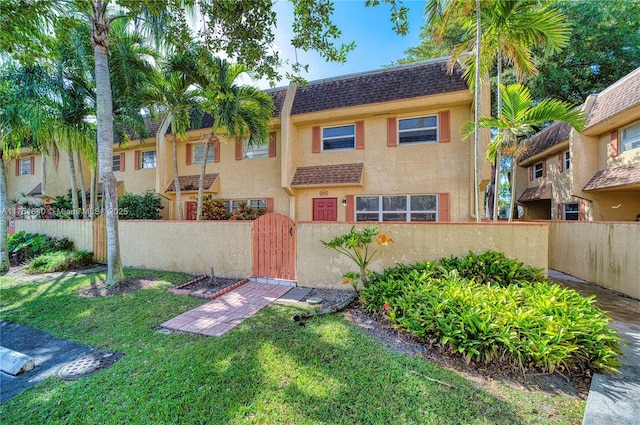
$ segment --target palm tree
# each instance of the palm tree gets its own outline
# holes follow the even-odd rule
[[[546,123],[553,121],[559,121],[567,123],[578,131],[582,131],[586,120],[584,112],[565,102],[553,99],[545,99],[533,106],[530,90],[526,86],[519,84],[505,85],[499,87],[503,100],[502,110],[499,117],[480,117],[479,124],[480,128],[496,128],[498,132],[489,149],[489,155],[495,156],[498,151],[511,158],[511,180],[510,209],[509,222],[512,218],[515,198],[516,175],[515,170],[517,161],[525,149],[523,141]],[[462,128],[462,133],[468,137],[473,131],[475,123],[467,121]]]

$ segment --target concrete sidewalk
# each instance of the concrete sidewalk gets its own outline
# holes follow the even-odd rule
[[[583,419],[583,425],[602,425],[606,424],[625,425],[640,425],[640,302],[601,287],[561,273],[554,270],[549,270],[549,278],[559,284],[573,288],[585,295],[596,295],[597,304],[604,310],[610,313],[614,321],[612,326],[628,344],[622,346],[623,356],[621,360],[620,374],[605,375],[601,374],[594,374],[591,384]]]

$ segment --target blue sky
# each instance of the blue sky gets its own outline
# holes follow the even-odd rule
[[[347,0],[334,0],[334,7],[333,21],[342,32],[342,42],[347,43],[354,40],[356,47],[347,57],[347,62],[343,64],[327,63],[316,53],[297,51],[299,62],[309,64],[309,73],[302,76],[309,81],[348,74],[378,69],[404,56],[404,51],[408,48],[418,45],[420,29],[424,24],[422,15],[425,1],[404,1],[405,6],[409,8],[409,33],[403,37],[396,34],[392,29],[389,6],[382,2],[378,7],[365,7],[365,1]],[[296,53],[289,43],[292,36],[291,26],[293,9],[289,1],[279,0],[275,6],[278,19],[278,27],[275,32],[275,46],[283,59],[294,60]],[[263,88],[268,88],[268,82],[261,81],[257,84]],[[278,86],[287,85],[288,81],[281,81]]]

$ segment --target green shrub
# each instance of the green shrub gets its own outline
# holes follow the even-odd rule
[[[160,196],[151,190],[147,190],[144,195],[139,195],[131,193],[126,193],[118,199],[118,215],[120,219],[127,220],[159,220],[161,216],[160,210],[163,208]]]
[[[586,369],[612,371],[619,365],[619,338],[615,330],[608,327],[610,320],[609,316],[594,305],[594,297],[584,298],[576,291],[543,281],[528,282],[520,280],[510,286],[506,280],[500,281],[492,273],[489,264],[478,278],[461,276],[456,269],[446,270],[450,263],[444,266],[426,262],[409,266],[400,264],[379,274],[373,274],[369,285],[360,293],[364,306],[375,311],[384,311],[392,324],[426,342],[438,344],[463,356],[467,362],[504,362],[516,364],[524,371],[534,369],[551,372],[557,369],[573,371]],[[494,267],[494,272],[502,279],[506,276],[501,267]]]
[[[202,210],[202,220],[226,220],[230,219],[231,215],[227,211],[224,200],[220,199],[213,199],[211,195],[203,195]]]
[[[83,251],[56,251],[40,255],[29,262],[27,270],[30,273],[45,273],[69,270],[90,266],[93,262],[93,255],[91,252]]]
[[[239,202],[238,209],[233,210],[229,220],[254,220],[267,213],[266,208],[256,208],[249,206],[245,201]]]
[[[56,238],[45,235],[27,233],[24,231],[20,231],[8,237],[8,248],[15,262],[19,263],[45,253],[61,250],[73,250],[73,242],[66,238]]]

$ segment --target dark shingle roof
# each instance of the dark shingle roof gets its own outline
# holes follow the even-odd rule
[[[550,194],[549,189],[551,189],[551,184],[542,184],[542,185],[526,189],[523,193],[518,199],[518,202],[522,203],[527,202],[535,201],[543,199],[550,199]]]
[[[342,164],[314,166],[298,167],[292,179],[291,187],[316,186],[321,185],[326,186],[339,185],[361,185],[363,170],[363,163],[353,163],[351,164]]]
[[[448,74],[446,59],[440,59],[431,61],[334,78],[312,82],[305,86],[297,89],[292,109],[292,115],[325,110],[412,98],[469,89],[467,85],[462,78],[462,73],[459,67],[455,68],[453,74]]]
[[[585,191],[602,189],[633,185],[640,185],[640,163],[636,163],[618,167],[601,170],[597,172],[593,176],[583,189]]]
[[[527,149],[520,157],[518,161],[521,162],[562,142],[569,139],[569,137],[572,127],[568,124],[560,122],[556,122],[547,128],[531,137],[527,142]]]
[[[180,184],[180,191],[197,191],[199,188],[199,175],[190,175],[186,176],[179,176]],[[213,173],[211,174],[205,174],[203,184],[203,188],[206,192],[206,190],[210,190],[213,185],[218,177],[218,173]],[[175,181],[176,180],[172,180],[168,187],[167,186],[166,192],[176,192]]]
[[[42,184],[40,183],[34,187],[27,195],[28,196],[33,197],[42,195]]]
[[[103,183],[101,182],[96,185],[96,196],[98,197],[102,197],[103,195]],[[117,189],[121,187],[124,183],[124,181],[117,181],[116,183],[116,187]]]
[[[146,116],[143,118],[147,133],[146,138],[154,138],[166,115],[162,114],[155,119],[151,118],[150,116]],[[129,140],[136,140],[140,139],[140,135],[131,129],[130,129],[125,132],[129,135]],[[114,139],[115,142],[119,142],[120,140],[116,132]]]
[[[598,94],[596,99],[589,113],[585,129],[593,126],[601,122],[626,109],[640,104],[640,68],[637,69]]]

